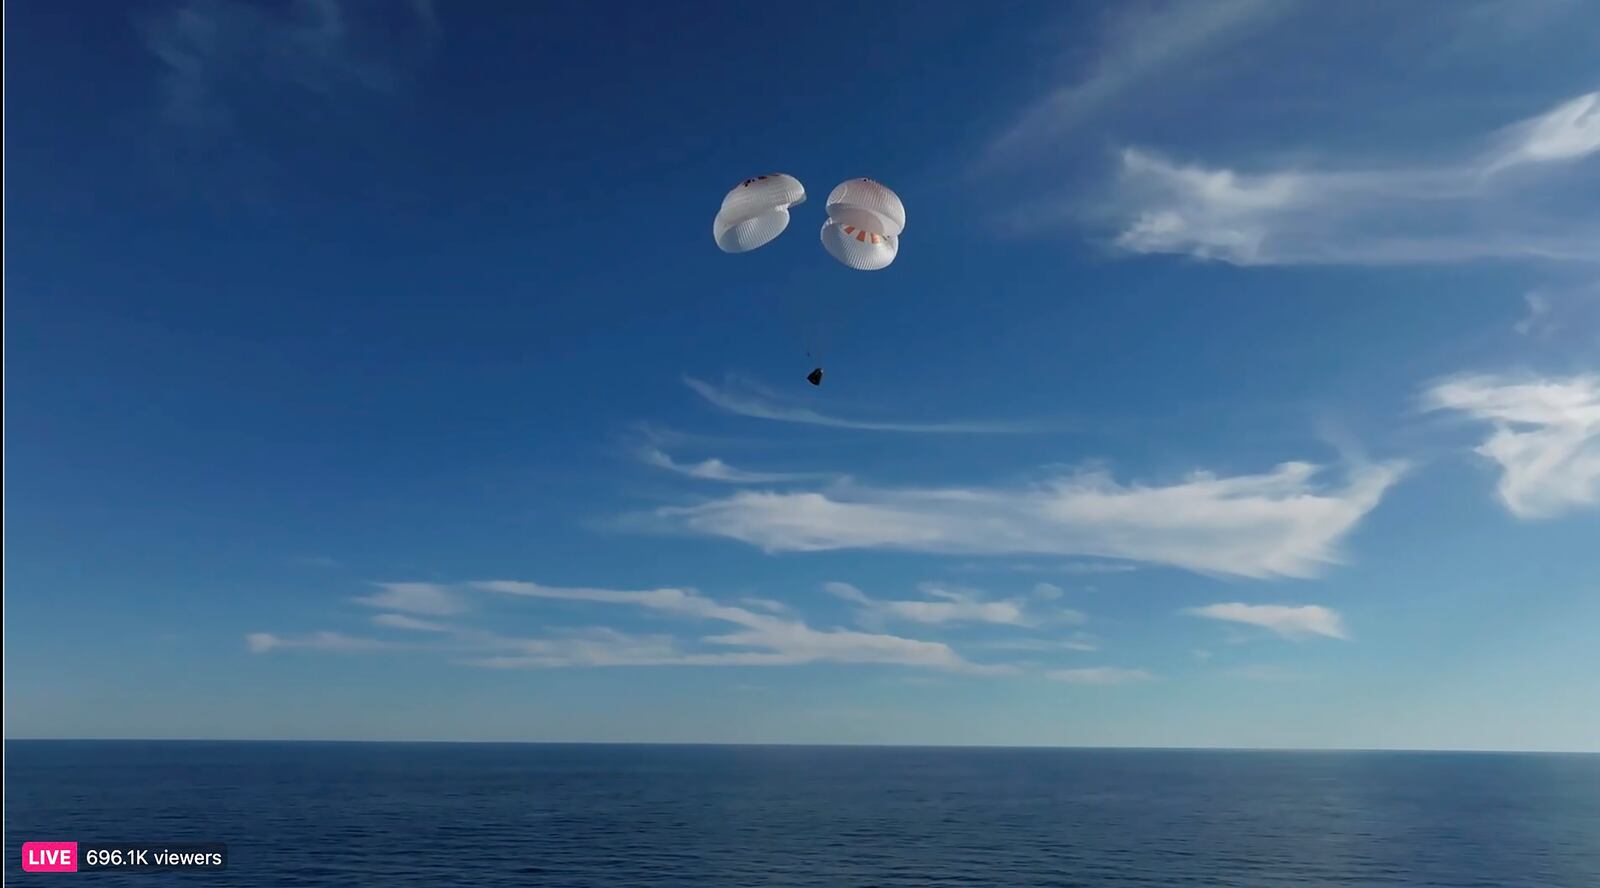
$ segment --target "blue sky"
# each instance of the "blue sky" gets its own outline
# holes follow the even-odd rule
[[[443,4],[213,1],[101,9],[29,1],[7,7],[5,724],[8,736],[572,740],[1600,749],[1600,60],[1600,10],[1582,2],[1039,4],[786,7],[528,4],[513,14]],[[864,274],[832,262],[815,239],[828,189],[859,175],[880,179],[904,198],[909,222],[893,266]],[[810,193],[785,235],[748,255],[718,252],[708,229],[723,194],[746,176],[793,173]],[[809,345],[829,373],[820,389],[805,384]]]

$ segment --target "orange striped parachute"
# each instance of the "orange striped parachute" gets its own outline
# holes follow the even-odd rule
[[[896,193],[881,183],[865,177],[842,182],[829,194],[826,204],[827,218],[819,234],[825,251],[844,266],[859,271],[877,271],[888,267],[896,259],[906,220],[904,204]],[[790,224],[790,209],[806,201],[805,189],[795,177],[785,174],[769,174],[745,180],[727,194],[713,222],[713,236],[719,248],[728,253],[744,253],[762,247],[777,238]],[[814,385],[820,385],[823,370],[819,367],[806,377]]]

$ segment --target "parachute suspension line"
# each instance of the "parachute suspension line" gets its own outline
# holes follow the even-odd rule
[[[821,246],[839,263],[857,272],[877,272],[895,262],[906,222],[905,208],[898,195],[875,179],[860,178],[844,181],[829,194],[826,203],[826,220],[820,231]],[[713,235],[718,247],[725,253],[744,253],[757,250],[779,237],[791,224],[790,209],[806,201],[804,186],[788,174],[769,174],[743,180],[727,193],[713,222]],[[783,303],[781,310],[798,333],[805,357],[816,360],[826,351],[823,335],[845,325],[845,316],[861,309],[863,301],[847,286],[802,293],[790,285],[776,300]],[[815,386],[821,383],[823,368],[817,367],[805,378]]]
[[[807,359],[815,358],[826,351],[819,315],[822,309],[814,293],[796,289],[791,285],[782,292],[769,297],[773,301],[779,303],[774,321],[783,326],[782,338],[794,337],[794,341]]]

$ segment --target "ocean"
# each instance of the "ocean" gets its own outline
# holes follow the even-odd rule
[[[377,743],[6,741],[5,808],[6,881],[86,880],[96,885],[381,886],[906,886],[1450,886],[1454,888],[1600,888],[1600,756],[1538,754]],[[22,872],[23,841],[227,843],[226,871],[50,874]]]

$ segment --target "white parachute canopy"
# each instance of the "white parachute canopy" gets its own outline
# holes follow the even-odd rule
[[[747,179],[731,190],[724,199],[713,223],[713,234],[719,248],[728,253],[742,253],[756,249],[772,241],[786,229],[790,221],[789,208],[803,203],[806,197],[803,185],[793,176],[779,173]]]
[[[905,208],[898,195],[884,185],[871,179],[861,178],[840,183],[828,196],[826,208],[828,217],[839,222],[865,229],[870,232],[897,238],[904,231],[906,220]]]
[[[821,241],[828,253],[847,267],[860,271],[872,271],[884,269],[893,262],[898,252],[899,238],[891,235],[884,235],[830,218],[824,225],[821,232]]]
[[[897,257],[900,235],[905,227],[905,209],[899,197],[889,188],[871,179],[861,178],[843,182],[831,192],[827,200],[828,219],[821,232],[821,240],[828,253],[841,263],[855,270],[870,271],[886,268]]]

